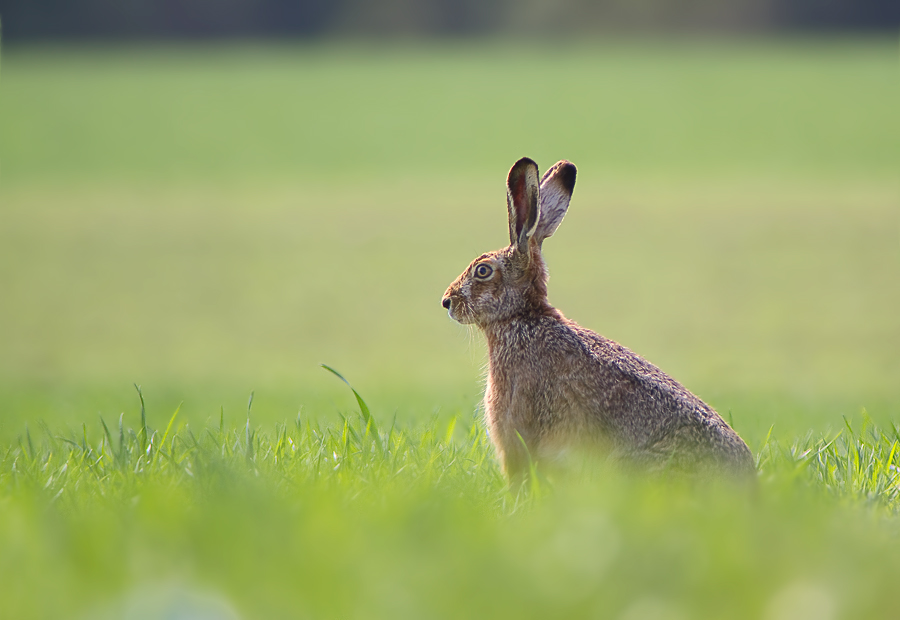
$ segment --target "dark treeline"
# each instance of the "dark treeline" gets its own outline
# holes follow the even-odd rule
[[[900,24],[900,0],[641,0],[557,0],[553,2],[529,0],[0,0],[0,21],[5,42],[34,39],[249,37],[309,37],[340,33],[375,35],[402,34],[558,33],[596,31],[691,31],[850,30],[864,31],[897,29]]]

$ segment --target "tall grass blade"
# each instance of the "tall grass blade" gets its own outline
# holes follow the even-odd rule
[[[247,417],[245,429],[245,439],[246,443],[245,450],[245,457],[247,462],[250,463],[253,459],[253,445],[254,433],[251,429],[251,416],[252,404],[254,397],[255,391],[251,391],[247,407]]]
[[[119,420],[119,445],[120,459],[124,464],[126,461],[126,445],[125,441],[124,420],[124,413],[121,413]]]
[[[347,380],[337,371],[328,365],[322,364],[320,366],[333,374],[346,384],[352,391],[356,399],[365,423],[368,424],[371,417],[369,408],[363,399]]]
[[[141,417],[140,442],[140,450],[142,453],[146,451],[149,438],[146,420],[145,403],[141,388],[138,384],[134,383],[134,386],[138,393],[141,405],[140,415]]]
[[[160,444],[159,443],[160,449],[164,447],[174,422],[178,414],[183,403],[183,400],[175,410],[169,421]]]
[[[27,443],[28,447],[29,455],[32,461],[34,461],[36,453],[34,447],[30,433],[30,430],[27,423],[26,423],[25,427]]]
[[[342,381],[350,388],[356,399],[366,428],[366,435],[371,437],[380,451],[383,452],[384,448],[381,442],[377,425],[372,415],[368,406],[358,392],[352,386],[345,377],[333,368],[325,364],[319,366],[333,374]],[[371,429],[371,435],[367,432]]]

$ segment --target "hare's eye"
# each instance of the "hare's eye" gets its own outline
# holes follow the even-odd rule
[[[475,277],[481,279],[486,279],[490,277],[493,272],[493,268],[489,264],[483,263],[476,266],[474,272]]]

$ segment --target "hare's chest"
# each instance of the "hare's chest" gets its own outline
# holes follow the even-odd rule
[[[502,432],[502,434],[524,432],[537,417],[539,382],[523,373],[508,372],[504,367],[503,369],[490,369],[487,379],[484,402],[487,421],[490,427]]]
[[[486,383],[484,398],[484,405],[488,423],[493,427],[507,417],[506,413],[511,409],[512,397],[512,392],[509,378],[500,373],[495,372],[493,369],[488,372]]]
[[[505,460],[507,455],[516,453],[519,448],[519,435],[526,434],[527,417],[522,410],[523,402],[516,397],[514,384],[503,373],[489,372],[487,379],[484,401],[485,420],[489,436],[501,455],[501,460]]]

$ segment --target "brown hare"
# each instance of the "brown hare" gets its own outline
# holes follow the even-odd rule
[[[568,161],[560,161],[539,178],[537,163],[525,157],[514,164],[507,179],[510,246],[478,256],[447,289],[441,303],[455,321],[481,327],[487,340],[489,360],[484,405],[487,427],[509,481],[515,485],[528,477],[530,459],[544,467],[564,462],[570,453],[584,451],[623,465],[656,472],[671,471],[706,474],[722,472],[743,476],[755,474],[753,456],[745,443],[713,409],[658,368],[625,347],[571,321],[547,301],[547,271],[541,250],[543,241],[555,232],[568,208],[576,177],[576,167]]]

